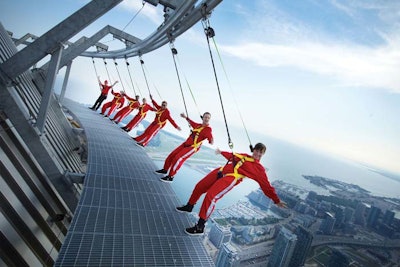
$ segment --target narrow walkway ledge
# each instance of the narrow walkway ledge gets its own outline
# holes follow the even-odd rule
[[[84,189],[69,230],[58,257],[54,266],[215,266],[202,243],[202,237],[193,237],[185,234],[184,229],[192,224],[189,220],[189,216],[175,211],[175,207],[180,204],[177,197],[170,184],[160,182],[159,176],[154,173],[156,166],[142,148],[136,146],[131,138],[114,123],[84,106],[69,100],[65,100],[65,106],[79,119],[86,134],[88,145],[87,171],[84,182]]]

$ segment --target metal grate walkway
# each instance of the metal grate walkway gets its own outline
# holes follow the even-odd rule
[[[175,207],[180,204],[170,184],[160,182],[158,175],[154,173],[156,166],[142,148],[136,146],[131,138],[115,124],[108,119],[82,105],[71,101],[65,100],[66,105],[79,119],[85,131],[88,142],[88,151],[87,172],[84,183],[84,189],[71,225],[56,262],[54,266],[215,266],[202,243],[202,238],[189,236],[184,233],[184,228],[191,225],[188,215],[176,212]]]

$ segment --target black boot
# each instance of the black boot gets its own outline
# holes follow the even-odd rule
[[[188,204],[185,205],[181,207],[176,207],[176,210],[179,212],[190,212],[188,213],[192,212],[194,206],[188,203]]]
[[[206,220],[199,218],[199,219],[198,223],[194,226],[190,228],[186,228],[185,231],[187,234],[192,235],[202,235],[204,232],[205,224]]]

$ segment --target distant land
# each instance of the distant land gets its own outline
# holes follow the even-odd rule
[[[378,170],[370,168],[369,168],[371,171],[379,174],[386,177],[394,180],[400,182],[400,175],[395,174],[384,170]]]

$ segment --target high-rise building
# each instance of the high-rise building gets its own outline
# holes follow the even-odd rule
[[[345,208],[341,206],[334,206],[332,210],[334,211],[335,215],[335,223],[334,227],[337,228],[341,228],[343,225],[345,218]]]
[[[381,213],[381,209],[375,206],[371,206],[370,210],[368,214],[367,221],[367,226],[372,227],[376,227],[379,217]]]
[[[326,216],[324,220],[322,222],[319,229],[322,233],[328,235],[332,234],[336,219],[335,218],[333,215],[327,212],[326,211]]]
[[[227,227],[222,226],[217,223],[214,223],[211,228],[209,235],[209,239],[211,242],[211,243],[215,245],[215,247],[219,248],[225,243],[230,242],[232,235],[232,234],[229,228]]]
[[[290,261],[289,266],[303,266],[307,257],[309,251],[311,247],[311,244],[313,239],[313,235],[310,231],[305,228],[301,226],[298,226],[295,231],[295,235],[297,236],[297,241]]]
[[[282,227],[277,237],[267,264],[268,267],[284,267],[289,266],[290,261],[294,251],[297,241],[297,236],[284,227]]]
[[[344,223],[348,223],[352,221],[354,213],[354,209],[350,208],[351,207],[347,207],[346,206],[345,211]]]
[[[383,223],[388,224],[386,225],[391,225],[394,219],[395,214],[394,212],[390,210],[386,210],[385,214],[383,218]]]
[[[224,243],[221,248],[218,254],[216,262],[216,266],[219,267],[235,267],[239,266],[240,262],[240,260],[238,256],[237,249],[230,243]]]
[[[354,216],[354,223],[363,226],[365,226],[365,215],[366,205],[363,203],[361,202],[360,201],[356,207],[356,208]]]

